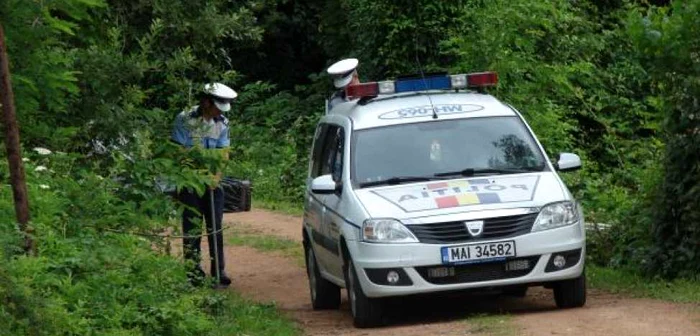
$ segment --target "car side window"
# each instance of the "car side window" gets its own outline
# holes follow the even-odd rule
[[[323,162],[322,157],[323,152],[325,145],[324,140],[326,136],[329,125],[327,124],[320,124],[317,129],[315,135],[313,142],[313,150],[311,158],[311,178],[314,178],[320,176],[321,168]]]
[[[320,168],[319,175],[331,174],[332,170],[335,153],[337,145],[337,135],[339,127],[335,125],[328,125],[324,138],[323,142],[323,147],[320,160]]]
[[[342,128],[338,128],[336,134],[331,173],[334,181],[339,182],[342,178],[343,164],[344,142],[344,131]]]
[[[344,143],[344,131],[341,127],[333,125],[329,125],[324,142],[324,147],[321,158],[321,165],[320,175],[331,174],[334,181],[338,182],[342,179]]]

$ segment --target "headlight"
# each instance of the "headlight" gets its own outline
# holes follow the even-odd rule
[[[547,230],[574,224],[579,221],[578,210],[575,204],[567,201],[568,202],[561,202],[550,204],[542,208],[532,228],[532,232]]]
[[[401,223],[397,220],[393,219],[368,219],[363,224],[363,241],[381,243],[414,243],[418,242],[417,238]]]

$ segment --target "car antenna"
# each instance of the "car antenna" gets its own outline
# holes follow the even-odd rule
[[[418,65],[421,76],[423,81],[423,84],[425,87],[427,91],[428,87],[423,70],[420,63],[418,56],[416,51],[416,61]],[[434,119],[438,119],[438,117],[435,106],[434,106],[430,95],[429,93],[426,95],[429,100],[432,112],[432,118]]]
[[[417,63],[419,71],[420,72],[424,87],[428,90],[428,87],[423,69],[420,62],[418,54],[418,39],[416,31],[414,29],[414,47],[416,63]],[[438,119],[438,117],[435,106],[434,106],[431,98],[429,93],[426,95],[429,100],[432,112],[432,119]],[[419,19],[418,22],[422,22],[420,19],[420,15],[417,15]],[[418,2],[414,2],[414,4],[416,3]]]

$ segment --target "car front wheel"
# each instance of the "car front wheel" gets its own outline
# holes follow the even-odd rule
[[[317,310],[326,309],[335,309],[339,308],[341,299],[340,292],[340,288],[336,285],[323,278],[320,274],[313,249],[310,245],[306,249],[306,265],[309,282],[310,293],[313,309]]]
[[[553,287],[554,296],[557,307],[562,308],[572,308],[585,306],[586,300],[586,278],[585,272],[575,279],[566,280],[555,283]]]
[[[350,302],[354,325],[359,328],[364,328],[377,326],[382,324],[383,320],[383,309],[381,299],[375,299],[367,297],[364,293],[359,282],[357,274],[351,258],[347,263],[345,272],[347,288],[348,298]]]

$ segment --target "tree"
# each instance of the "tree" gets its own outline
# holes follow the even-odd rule
[[[11,83],[11,75],[9,71],[9,63],[3,26],[0,23],[0,99],[2,107],[2,118],[0,118],[4,127],[6,151],[9,168],[16,215],[20,230],[25,236],[25,240],[24,249],[26,253],[35,253],[35,246],[31,237],[31,229],[28,229],[29,215],[30,217],[27,190],[25,179],[24,167],[21,159],[19,131],[16,116],[14,100],[14,96]]]
[[[630,15],[630,30],[644,63],[652,73],[655,83],[655,90],[659,93],[661,108],[665,115],[663,126],[665,145],[663,180],[651,205],[654,216],[652,235],[653,243],[648,268],[651,272],[669,277],[700,275],[700,196],[700,26],[697,21],[700,14],[700,0],[675,1],[668,7],[650,9],[646,15],[635,13]]]

